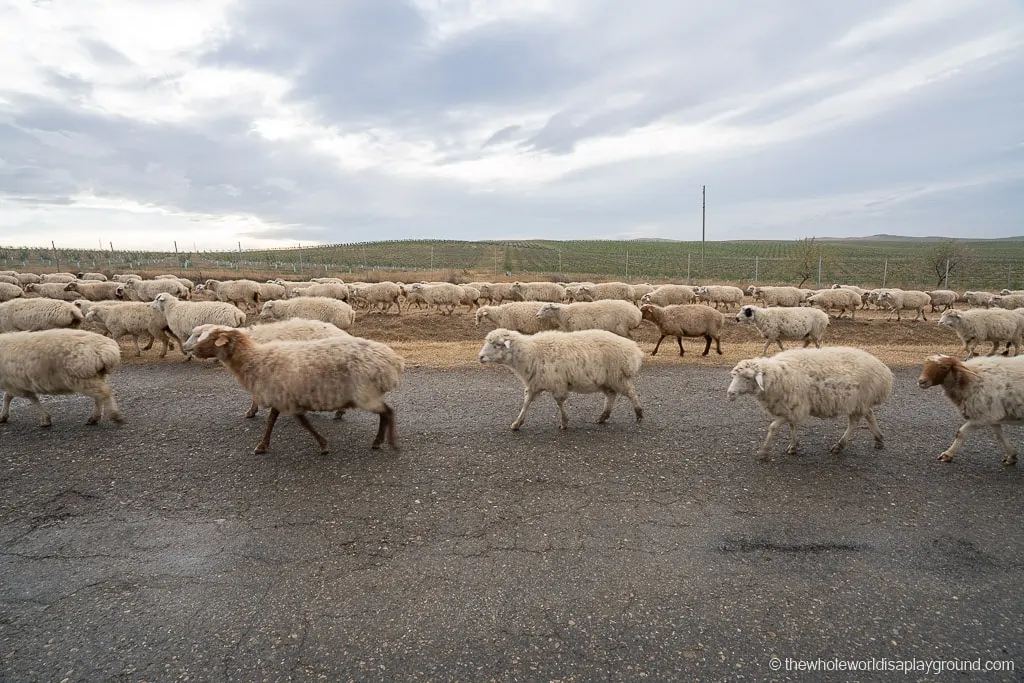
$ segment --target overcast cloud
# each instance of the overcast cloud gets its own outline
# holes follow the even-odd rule
[[[430,237],[458,239],[700,238],[700,185],[707,184],[709,239],[764,239],[877,234],[998,237],[1024,234],[1024,5],[1018,0],[780,0],[768,3],[749,0],[349,0],[301,3],[289,0],[0,0],[0,245],[45,244],[170,249],[172,240],[202,248],[249,247]]]

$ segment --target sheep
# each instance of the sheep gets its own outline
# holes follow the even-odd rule
[[[9,301],[13,299],[19,298],[24,296],[24,292],[21,287],[13,284],[0,282],[0,302]]]
[[[287,297],[287,291],[284,286],[276,283],[257,283],[258,293],[257,298],[257,302],[260,306],[267,301],[283,299]]]
[[[478,290],[467,285],[460,285],[460,289],[462,290],[461,303],[462,305],[466,305],[471,312],[476,306],[477,308],[480,295],[479,290]]]
[[[332,324],[340,329],[345,330],[352,326],[355,320],[355,312],[349,304],[338,300],[326,297],[301,297],[293,299],[266,302],[262,308],[259,317],[261,321],[279,321],[294,318],[301,318],[317,320]]]
[[[35,294],[41,297],[58,300],[67,301],[72,301],[79,297],[73,292],[66,291],[67,284],[54,282],[52,283],[27,284],[24,288],[25,292]]]
[[[4,271],[0,271],[0,276],[9,276],[13,277],[17,275],[17,271],[9,270],[2,270]]]
[[[564,303],[573,303],[576,299],[576,295],[579,289],[584,286],[592,286],[596,283],[590,282],[572,282],[564,285],[565,294],[563,300]]]
[[[682,337],[703,337],[707,343],[701,356],[708,356],[712,341],[715,342],[717,354],[722,355],[720,338],[725,316],[707,306],[692,304],[676,304],[663,307],[650,304],[641,304],[640,309],[642,320],[648,320],[657,326],[661,335],[651,354],[655,356],[664,337],[675,336],[680,349],[680,356],[684,356],[685,352],[682,341]]]
[[[149,305],[163,314],[172,337],[177,341],[186,361],[191,360],[193,354],[183,349],[183,342],[189,338],[193,329],[199,325],[212,323],[233,327],[238,327],[244,324],[247,315],[233,305],[225,302],[200,302],[182,301],[168,293],[160,293]]]
[[[728,312],[732,304],[739,304],[743,296],[743,292],[740,288],[732,286],[725,286],[709,285],[696,288],[695,293],[698,299],[709,304],[713,302],[717,310],[722,304]]]
[[[953,307],[953,304],[958,300],[959,296],[954,290],[933,290],[927,292],[930,299],[931,309],[932,312],[937,312],[936,308],[941,306],[943,312]]]
[[[806,291],[796,287],[783,286],[777,287],[765,287],[751,286],[749,292],[756,301],[762,301],[766,307],[794,307],[799,306],[804,300],[806,296]]]
[[[18,273],[13,277],[16,277],[22,286],[29,284],[37,284],[43,282],[40,276],[36,274],[30,273]]]
[[[475,323],[478,327],[483,319],[491,322],[498,328],[510,329],[525,334],[530,334],[557,329],[557,322],[550,318],[538,318],[538,312],[547,302],[534,301],[505,303],[497,306],[485,305],[478,308],[475,315]]]
[[[108,277],[101,273],[94,273],[86,272],[84,273],[78,273],[76,276],[78,280],[92,281],[99,282],[108,282]]]
[[[547,331],[528,336],[512,330],[498,328],[488,333],[478,357],[481,363],[495,363],[509,367],[524,385],[524,397],[522,409],[510,428],[516,432],[522,425],[529,406],[544,390],[552,393],[558,407],[560,418],[559,429],[568,429],[568,417],[563,404],[570,393],[590,393],[603,392],[606,403],[597,423],[607,422],[619,394],[625,394],[632,403],[637,424],[643,421],[643,411],[633,382],[642,365],[643,354],[636,343],[604,330],[588,330],[571,332]]]
[[[497,305],[502,303],[506,300],[513,301],[511,294],[511,283],[490,283],[478,288],[481,293],[481,298],[487,299],[492,304]]]
[[[284,321],[256,325],[240,329],[245,332],[257,343],[264,343],[272,341],[301,341],[351,335],[329,323],[301,318],[292,318]],[[185,350],[191,351],[202,335],[212,330],[229,330],[233,328],[212,324],[205,324],[196,327],[184,345]],[[253,400],[244,417],[248,419],[257,416],[259,405]],[[345,409],[337,409],[334,415],[334,419],[342,419]]]
[[[99,322],[115,341],[126,335],[132,335],[137,357],[142,355],[139,339],[141,335],[150,335],[147,351],[157,339],[163,344],[159,358],[165,358],[170,344],[167,334],[168,323],[162,312],[153,308],[150,304],[139,302],[125,302],[117,305],[93,306],[85,315],[85,322]]]
[[[189,292],[186,287],[175,279],[162,279],[158,280],[131,280],[125,283],[124,296],[132,301],[150,302],[160,294],[166,293],[180,299],[188,298]]]
[[[956,432],[953,442],[938,458],[941,462],[950,462],[964,442],[968,432],[989,425],[1004,449],[1003,466],[1014,466],[1017,461],[1017,453],[1002,431],[1002,424],[1024,424],[1024,356],[1009,358],[977,358],[963,362],[952,356],[938,354],[927,358],[918,380],[919,388],[926,389],[938,385],[942,387],[946,396],[966,421]]]
[[[632,302],[637,298],[633,287],[627,283],[621,282],[609,282],[596,284],[584,284],[577,288],[573,297],[573,302],[591,302],[603,300],[620,300]]]
[[[44,331],[16,332],[0,335],[0,388],[4,391],[2,407],[0,411],[0,423],[6,423],[9,418],[10,405],[14,397],[27,398],[35,407],[40,418],[39,427],[49,427],[52,423],[52,416],[40,403],[38,395],[82,394],[94,399],[94,409],[86,424],[95,426],[106,412],[112,421],[119,423],[123,421],[113,393],[107,381],[109,374],[121,364],[120,349],[116,341],[92,332],[68,329],[53,329]]]
[[[0,274],[0,284],[9,284],[20,288],[20,284],[21,284],[15,276],[11,276]]]
[[[1024,340],[1024,316],[1012,311],[997,309],[990,310],[982,309],[961,310],[951,309],[942,314],[939,324],[953,329],[964,345],[964,349],[968,354],[966,359],[970,359],[976,355],[974,349],[979,342],[990,341],[993,345],[990,355],[994,355],[1003,342],[1008,342],[1014,347],[1014,355],[1019,354],[1021,345]]]
[[[565,295],[565,288],[560,284],[552,282],[515,282],[510,286],[507,298],[518,301],[528,301],[561,302]]]
[[[852,285],[833,284],[831,287],[833,289],[847,289],[855,292],[862,297],[868,291],[860,287]]]
[[[401,314],[401,307],[400,303],[401,291],[401,286],[393,282],[380,282],[366,285],[353,293],[353,300],[366,304],[369,310],[373,310],[380,306],[382,314],[389,312],[391,307],[395,306],[399,314]]]
[[[136,274],[115,274],[112,278],[112,280],[123,283],[126,283],[132,280],[141,280],[143,279],[140,275]]]
[[[84,320],[84,316],[80,309],[68,302],[42,298],[19,298],[0,304],[0,333],[24,331],[38,331],[69,327],[78,328]]]
[[[848,427],[830,452],[836,454],[842,451],[863,417],[875,439],[875,448],[884,448],[884,439],[872,409],[887,401],[892,392],[893,374],[887,366],[868,352],[852,347],[827,347],[818,349],[790,349],[769,357],[741,360],[731,371],[732,380],[726,392],[729,402],[744,394],[754,394],[761,405],[776,418],[768,427],[766,438],[757,453],[766,458],[775,430],[785,422],[790,425],[791,439],[787,453],[795,454],[800,446],[796,430],[807,417],[832,418],[844,415],[848,416]]]
[[[207,288],[213,290],[221,302],[232,304],[244,311],[251,309],[255,310],[258,306],[260,291],[260,284],[252,280],[244,279],[220,281],[208,279],[205,284]]]
[[[901,318],[901,310],[916,310],[914,321],[921,319],[928,320],[923,309],[931,303],[931,298],[926,292],[914,290],[899,291],[890,290],[881,293],[878,299],[879,303],[887,306],[891,309],[889,319],[894,311],[899,322]]]
[[[74,298],[84,298],[92,301],[111,300],[116,300],[123,299],[125,287],[124,283],[112,282],[72,282],[64,286],[64,292],[81,295]]]
[[[315,283],[309,286],[296,289],[294,288],[289,291],[289,295],[295,297],[301,296],[316,297],[323,297],[332,298],[343,301],[348,301],[350,294],[348,285],[331,282],[325,283]]]
[[[407,310],[412,308],[414,304],[418,310],[427,305],[426,299],[425,299],[420,290],[412,290],[410,286],[400,285],[400,290],[406,304]]]
[[[631,338],[631,331],[639,327],[643,319],[638,308],[630,302],[618,300],[603,300],[594,302],[580,302],[568,304],[545,302],[537,312],[537,317],[541,319],[549,319],[555,322],[560,330],[569,332],[593,329],[605,330],[624,337]]]
[[[693,288],[685,285],[666,284],[658,287],[653,291],[641,297],[641,304],[650,304],[664,307],[671,305],[692,304],[696,299]]]
[[[77,280],[76,274],[59,272],[60,273],[46,274],[40,275],[42,284],[66,284]]]
[[[427,305],[435,307],[440,312],[450,316],[461,303],[463,293],[460,286],[448,283],[434,283],[430,284],[416,283],[410,286],[410,291],[420,294]],[[446,313],[441,311],[442,305],[447,309]]]
[[[828,314],[816,308],[791,308],[775,307],[759,308],[752,305],[744,305],[734,319],[740,323],[752,323],[764,339],[765,343],[760,355],[765,356],[771,343],[776,343],[781,351],[785,351],[783,340],[803,340],[805,349],[813,342],[816,348],[821,348],[821,340],[830,321]]]
[[[263,438],[254,450],[254,454],[266,453],[274,425],[280,413],[291,414],[316,439],[321,455],[329,452],[327,441],[314,428],[304,413],[311,411],[336,411],[354,408],[380,414],[379,428],[371,448],[378,449],[386,437],[389,445],[397,449],[395,412],[383,399],[385,394],[395,388],[404,369],[404,360],[389,347],[379,342],[352,336],[342,336],[306,341],[275,341],[258,344],[245,331],[216,329],[202,334],[191,349],[198,358],[216,358],[229,369],[241,386],[249,392],[255,405],[270,407]]]
[[[654,291],[656,287],[647,283],[638,284],[632,285],[634,298],[633,302],[639,305],[642,297]]]
[[[846,311],[850,311],[850,319],[854,320],[856,307],[862,303],[861,297],[854,291],[847,289],[840,288],[821,290],[808,297],[806,301],[811,305],[819,307],[827,313],[834,309],[841,309],[836,319],[841,318]]]
[[[997,295],[992,297],[991,303],[993,306],[1008,310],[1014,310],[1024,308],[1024,294],[1008,294],[1006,295]]]
[[[992,303],[993,294],[987,292],[965,291],[962,299],[971,306],[989,308]]]

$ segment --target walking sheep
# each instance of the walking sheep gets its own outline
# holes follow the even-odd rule
[[[101,324],[115,341],[126,335],[131,335],[136,351],[136,356],[142,356],[142,351],[139,341],[141,335],[150,335],[147,351],[157,339],[162,342],[162,349],[159,358],[165,358],[170,344],[167,332],[168,323],[162,312],[153,308],[150,304],[139,302],[125,302],[116,304],[91,307],[85,316],[85,322],[95,322]]]
[[[550,318],[538,318],[538,312],[546,303],[538,301],[529,301],[521,302],[517,301],[494,306],[486,305],[478,308],[475,315],[475,323],[478,327],[483,320],[494,324],[496,328],[505,328],[525,334],[533,334],[537,332],[557,329],[557,322]]]
[[[657,326],[661,335],[651,355],[655,356],[662,340],[668,336],[676,336],[680,351],[680,356],[684,356],[685,352],[682,341],[682,337],[703,337],[707,344],[701,356],[707,356],[711,346],[711,341],[715,342],[717,354],[722,355],[720,338],[724,320],[723,314],[707,306],[692,304],[679,304],[662,307],[644,303],[640,308],[642,319],[650,321]]]
[[[954,290],[933,290],[926,292],[930,299],[930,307],[932,312],[943,312],[953,307],[959,296]],[[942,311],[937,311],[937,307],[942,307]]]
[[[516,282],[511,285],[507,298],[518,301],[528,301],[561,302],[565,295],[565,290],[562,285],[552,282]]]
[[[878,298],[878,303],[891,309],[887,319],[891,319],[892,313],[896,312],[897,320],[901,322],[901,310],[916,310],[914,321],[921,319],[927,320],[924,309],[931,304],[931,296],[926,292],[914,290],[888,290],[881,293]]]
[[[733,304],[739,305],[742,300],[743,292],[740,288],[732,286],[725,286],[711,285],[709,286],[700,286],[696,288],[695,292],[697,299],[708,304],[714,303],[717,310],[721,304],[727,312]]]
[[[980,309],[962,310],[951,309],[942,314],[939,324],[953,329],[962,342],[967,353],[966,359],[970,359],[976,355],[975,348],[979,342],[990,342],[994,345],[988,355],[994,355],[1002,343],[1007,342],[1013,346],[1015,356],[1020,353],[1021,344],[1024,343],[1024,316],[1016,312],[1002,309]]]
[[[590,393],[603,392],[606,403],[597,423],[607,422],[619,394],[625,394],[632,403],[637,423],[643,420],[643,410],[637,395],[634,380],[642,365],[643,354],[635,342],[603,330],[591,330],[572,332],[550,331],[527,335],[510,330],[499,328],[488,333],[478,357],[481,363],[494,363],[506,366],[520,379],[524,388],[524,399],[521,411],[510,427],[514,432],[521,427],[531,403],[546,390],[552,394],[558,406],[561,430],[568,429],[568,417],[563,404],[570,393]]]
[[[86,424],[97,424],[105,412],[114,422],[121,422],[122,418],[112,392],[107,382],[108,375],[121,364],[120,349],[116,341],[95,333],[82,330],[53,329],[34,332],[17,332],[0,335],[0,387],[4,392],[0,423],[8,422],[11,400],[16,397],[27,398],[35,407],[40,417],[40,426],[47,427],[52,424],[52,417],[39,402],[38,395],[82,394],[94,399],[95,407]]]
[[[24,293],[20,286],[7,283],[0,283],[0,302],[10,301],[10,300],[23,297]]]
[[[129,280],[125,285],[124,293],[125,298],[133,301],[150,302],[159,294],[166,293],[181,299],[189,297],[189,289],[176,279],[162,279],[160,280]]]
[[[1017,463],[1017,453],[1002,431],[1002,424],[1024,424],[1024,356],[1009,358],[977,358],[962,362],[949,355],[935,355],[928,358],[917,381],[922,390],[938,385],[942,386],[946,396],[954,405],[966,421],[957,431],[950,447],[939,456],[939,461],[950,462],[963,444],[968,432],[989,425],[1004,449],[1003,465],[1011,466]]]
[[[819,307],[827,313],[834,309],[841,309],[836,319],[841,318],[844,312],[849,311],[851,320],[855,319],[855,311],[862,302],[861,297],[855,291],[844,288],[820,290],[808,297],[807,301],[810,305]]]
[[[786,340],[798,341],[803,340],[805,349],[813,342],[816,348],[821,348],[820,342],[829,323],[829,315],[819,309],[809,308],[781,308],[777,307],[761,308],[745,304],[735,318],[738,323],[752,323],[766,341],[760,355],[765,356],[770,345],[775,342],[781,350],[786,350],[781,341]]]
[[[353,325],[355,320],[355,312],[350,305],[339,300],[326,297],[300,297],[293,299],[270,301],[266,302],[261,309],[260,320],[268,322],[286,320],[290,318],[305,318],[330,323],[343,330],[347,329]]]
[[[321,455],[329,452],[327,440],[316,431],[306,416],[307,412],[336,411],[354,408],[380,414],[379,428],[371,448],[378,449],[384,440],[397,449],[395,412],[384,400],[384,395],[396,387],[404,368],[404,360],[388,346],[371,340],[348,336],[306,341],[273,341],[258,345],[244,330],[210,330],[199,337],[192,350],[198,358],[216,358],[229,369],[241,386],[249,392],[257,405],[270,407],[263,438],[254,450],[255,455],[266,452],[274,425],[280,413],[291,415],[316,439]]]
[[[684,285],[678,285],[669,284],[659,286],[653,291],[642,296],[640,300],[642,304],[651,304],[661,306],[688,304],[692,303],[696,300],[696,296],[692,287]]]
[[[619,282],[608,282],[610,283],[585,284],[578,287],[573,295],[573,302],[592,302],[602,300],[619,300],[633,302],[637,298],[633,287],[627,283]]]
[[[200,325],[213,323],[236,328],[244,324],[247,315],[232,304],[224,302],[201,302],[181,301],[169,294],[161,293],[149,305],[163,314],[172,335],[178,343],[187,363],[194,355],[184,349],[183,342],[189,338],[194,328]]]
[[[769,426],[766,437],[758,452],[761,457],[767,456],[776,429],[786,422],[790,425],[791,439],[787,453],[795,454],[799,446],[797,428],[807,417],[828,418],[848,416],[848,426],[838,442],[829,451],[833,453],[841,453],[863,417],[874,437],[876,448],[883,448],[884,440],[872,408],[885,402],[892,393],[893,374],[886,365],[866,351],[850,347],[829,347],[818,349],[793,349],[780,352],[771,357],[742,360],[731,371],[732,380],[726,394],[730,401],[743,394],[754,394],[761,405],[776,418]]]
[[[765,307],[795,307],[800,306],[808,294],[808,290],[804,290],[796,287],[787,286],[771,287],[767,286],[763,287],[751,286],[748,293],[757,301],[762,301]]]
[[[631,338],[631,331],[641,325],[642,317],[638,308],[630,302],[610,299],[592,302],[581,302],[570,304],[546,303],[538,310],[537,317],[541,319],[549,319],[555,322],[560,330],[568,332],[594,329],[605,330],[624,337]]]
[[[0,303],[0,333],[23,331],[38,331],[58,328],[73,327],[77,328],[84,320],[84,315],[79,308],[69,302],[40,298],[20,298]]]

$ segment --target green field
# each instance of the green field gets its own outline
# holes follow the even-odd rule
[[[820,241],[812,254],[801,241],[754,241],[708,242],[702,251],[700,242],[638,241],[535,241],[481,242],[416,240],[361,243],[287,249],[189,253],[103,251],[0,247],[0,269],[44,271],[65,270],[135,271],[146,274],[173,273],[194,277],[231,275],[259,278],[281,275],[292,278],[331,275],[365,278],[384,277],[386,273],[424,271],[447,277],[504,279],[507,272],[514,278],[665,280],[715,282],[799,283],[808,274],[805,286],[818,286],[818,254],[822,255],[821,285],[837,282],[875,286],[936,287],[938,282],[931,253],[939,242],[920,239],[868,239]],[[966,264],[954,267],[947,284],[953,289],[1024,289],[1024,239],[1004,240],[957,240],[970,252]]]

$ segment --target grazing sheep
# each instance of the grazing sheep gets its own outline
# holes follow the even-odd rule
[[[84,320],[84,314],[73,303],[42,298],[19,298],[0,304],[0,333],[23,331],[39,331],[60,328],[72,327],[77,328]]]
[[[692,286],[668,284],[659,286],[653,291],[642,296],[640,300],[642,304],[650,304],[663,307],[671,305],[691,304],[697,299]]]
[[[848,428],[829,452],[841,453],[863,417],[875,439],[875,448],[883,448],[884,440],[872,408],[885,402],[892,393],[893,374],[887,366],[868,352],[853,347],[827,347],[819,349],[792,349],[780,352],[771,357],[742,360],[731,371],[732,380],[726,394],[730,401],[743,394],[754,394],[761,405],[776,418],[769,426],[766,437],[758,452],[761,457],[767,456],[775,430],[785,422],[790,425],[791,437],[788,453],[795,454],[799,446],[797,428],[807,417],[832,418],[844,415],[848,417]]]
[[[627,283],[621,282],[607,282],[609,283],[587,284],[582,285],[577,288],[573,297],[573,302],[591,302],[603,300],[619,300],[632,302],[637,299],[634,288]]]
[[[560,429],[568,429],[568,417],[563,404],[570,393],[604,393],[606,401],[597,423],[603,423],[609,418],[618,394],[625,394],[633,405],[636,421],[641,422],[644,414],[636,392],[634,380],[642,365],[643,354],[635,342],[603,330],[589,330],[573,332],[547,331],[529,335],[506,329],[499,328],[488,333],[478,357],[481,363],[496,363],[509,367],[523,383],[524,399],[520,413],[510,427],[514,431],[520,428],[530,405],[544,390],[552,393],[558,407],[560,418]]]
[[[749,292],[755,300],[763,302],[765,307],[799,307],[806,297],[807,290],[803,290],[799,288],[787,286],[773,287],[765,287],[751,286]]]
[[[1012,311],[997,309],[981,309],[961,310],[951,309],[942,314],[938,324],[952,328],[963,343],[968,359],[975,356],[975,347],[980,342],[992,342],[993,346],[989,356],[994,355],[1002,343],[1009,342],[1014,347],[1014,355],[1018,355],[1024,338],[1024,316]]]
[[[935,355],[928,358],[917,381],[922,390],[941,384],[947,397],[967,421],[958,430],[950,447],[939,456],[939,461],[950,462],[963,443],[969,431],[989,425],[1004,448],[1003,464],[1009,466],[1016,464],[1017,453],[1002,431],[1002,424],[1024,424],[1024,356],[1011,358],[977,358],[963,362],[949,355]]]
[[[160,294],[166,293],[183,300],[189,296],[189,291],[183,284],[176,279],[160,279],[158,280],[131,280],[126,283],[124,291],[125,298],[132,301],[151,302]]]
[[[57,300],[70,301],[80,297],[74,292],[69,292],[66,290],[67,284],[55,282],[51,283],[27,284],[24,288],[25,292],[35,294],[41,297]]]
[[[1024,308],[1024,294],[1008,294],[1006,295],[999,295],[993,296],[991,303],[993,306],[1007,310],[1014,310]]]
[[[752,305],[744,305],[734,319],[740,323],[752,323],[765,340],[761,355],[765,356],[770,345],[775,342],[781,350],[785,350],[782,340],[803,341],[805,349],[813,342],[816,348],[821,348],[820,342],[830,321],[828,314],[816,308],[787,308],[777,307],[759,308]]]
[[[834,309],[840,309],[836,319],[841,318],[846,311],[850,311],[850,319],[854,320],[856,308],[863,302],[859,294],[849,289],[840,288],[820,290],[808,297],[806,301],[812,306],[816,306],[829,313]]]
[[[121,364],[120,349],[116,341],[95,333],[82,330],[53,329],[44,331],[18,332],[0,335],[0,387],[5,392],[0,410],[0,423],[8,422],[11,400],[16,397],[26,398],[35,406],[40,418],[40,426],[47,427],[52,424],[52,417],[41,405],[37,395],[83,394],[93,399],[96,404],[87,424],[97,424],[105,412],[113,421],[121,423],[122,419],[114,396],[107,382],[108,375]]]
[[[631,331],[639,327],[642,321],[641,313],[635,305],[626,301],[609,299],[600,301],[565,304],[547,302],[537,311],[538,319],[549,319],[555,322],[560,330],[567,332],[596,329],[605,330],[624,337],[631,338]]]
[[[13,284],[5,283],[0,283],[0,302],[9,301],[13,299],[24,297],[24,292],[21,287]]]
[[[557,322],[550,318],[538,318],[538,311],[548,302],[532,301],[526,302],[514,302],[506,303],[496,306],[486,305],[478,307],[475,317],[475,323],[478,327],[483,319],[494,324],[498,328],[505,328],[525,334],[532,334],[557,328]]]
[[[932,290],[927,293],[930,299],[931,309],[932,312],[937,312],[937,307],[942,307],[942,311],[952,308],[954,303],[958,300],[959,296],[954,290]]]
[[[379,448],[385,437],[392,447],[397,448],[395,412],[382,397],[396,386],[404,369],[404,360],[389,347],[381,343],[357,337],[343,336],[305,341],[275,341],[258,344],[245,331],[217,329],[202,334],[191,349],[198,358],[216,358],[229,369],[241,386],[249,392],[255,405],[270,407],[263,439],[254,450],[255,455],[267,450],[274,425],[280,412],[291,415],[316,439],[321,455],[328,452],[328,442],[314,429],[305,412],[336,411],[354,408],[380,414],[379,428],[371,448]]]
[[[913,290],[889,290],[879,294],[878,302],[891,309],[887,319],[891,319],[892,313],[896,312],[897,320],[901,322],[901,310],[916,310],[914,321],[921,319],[927,320],[924,309],[931,303],[931,299],[927,292]]]
[[[419,294],[428,306],[433,306],[444,315],[451,315],[457,307],[461,304],[463,293],[461,286],[448,283],[432,283],[428,284],[416,283],[409,286],[409,291]],[[442,307],[446,308],[447,312],[441,311]]]
[[[240,329],[245,332],[257,343],[264,343],[272,341],[304,341],[351,335],[331,324],[321,321],[298,318],[293,318],[283,321],[256,325]],[[233,328],[212,324],[205,324],[196,327],[184,345],[185,351],[191,351],[202,335],[213,330],[229,330]],[[245,415],[246,419],[257,416],[259,405],[253,400]],[[340,419],[344,416],[345,409],[335,410],[334,419]]]
[[[971,306],[989,308],[992,304],[992,299],[994,295],[988,292],[964,291],[963,300]]]
[[[702,301],[708,304],[714,303],[717,310],[721,304],[728,311],[733,303],[739,305],[742,300],[743,292],[740,288],[732,286],[726,286],[711,285],[697,287],[695,291],[698,300]]]
[[[149,335],[150,339],[147,350],[151,347],[155,340],[161,341],[162,347],[160,358],[165,358],[170,343],[167,333],[168,324],[162,312],[153,308],[151,304],[139,302],[124,302],[116,305],[94,306],[85,314],[85,322],[99,322],[115,341],[126,335],[132,335],[137,357],[143,355],[139,340],[141,335]]]
[[[91,273],[88,272],[84,273],[78,273],[76,277],[79,280],[101,282],[107,282],[108,278],[104,274],[100,273]]]
[[[677,340],[682,357],[685,353],[682,341],[683,337],[703,337],[707,343],[701,356],[708,356],[712,341],[715,342],[717,354],[722,355],[720,337],[724,322],[723,314],[707,306],[692,304],[675,304],[663,307],[650,304],[641,304],[640,309],[642,319],[650,321],[657,326],[661,335],[651,354],[655,356],[664,337],[674,336]]]
[[[64,285],[65,293],[78,294],[72,300],[79,298],[84,298],[91,301],[118,300],[123,299],[125,287],[124,283],[114,282],[74,282]]]
[[[263,306],[259,318],[263,321],[279,321],[294,318],[301,318],[321,321],[332,324],[340,329],[345,330],[352,326],[355,320],[355,312],[349,304],[336,299],[325,297],[299,297],[299,298],[266,302]]]
[[[195,327],[204,324],[219,324],[234,328],[243,325],[247,316],[234,305],[226,302],[204,302],[182,301],[167,293],[158,294],[149,305],[162,313],[172,336],[178,343],[187,363],[194,355],[183,348],[183,342],[189,338]]]

